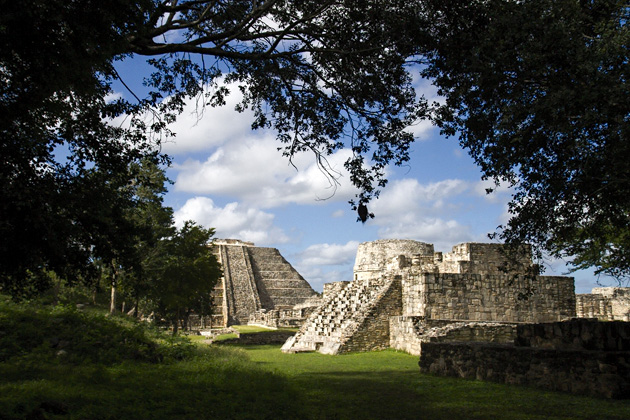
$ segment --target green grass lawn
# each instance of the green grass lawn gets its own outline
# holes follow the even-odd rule
[[[327,356],[316,353],[290,355],[281,353],[277,345],[257,346],[213,345],[170,338],[127,319],[113,319],[66,309],[49,310],[0,304],[0,419],[371,419],[630,419],[630,401],[611,401],[536,390],[527,388],[421,375],[418,370],[416,357],[393,351]]]
[[[630,401],[610,401],[553,392],[547,392],[529,388],[419,374],[418,357],[391,350],[376,352],[329,356],[317,353],[289,354],[279,354],[277,347],[267,346],[249,347],[246,352],[250,359],[262,368],[287,379],[288,383],[300,395],[303,406],[308,407],[309,418],[322,419],[332,418],[347,419],[630,419]]]

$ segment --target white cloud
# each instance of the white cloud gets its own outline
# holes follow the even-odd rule
[[[239,239],[253,242],[260,246],[288,242],[289,239],[282,229],[274,225],[274,215],[257,209],[240,205],[234,202],[221,207],[216,206],[211,198],[203,197],[195,197],[188,200],[180,209],[176,210],[174,216],[176,225],[181,226],[185,220],[193,220],[204,227],[216,229],[215,237]]]
[[[293,256],[295,267],[314,289],[321,292],[325,283],[341,281],[352,281],[353,267],[359,242],[355,241],[349,241],[344,244],[330,244],[326,243],[316,244],[310,246],[301,252]],[[331,267],[337,267],[332,270]]]
[[[428,243],[434,244],[436,251],[450,251],[451,247],[458,243],[476,241],[480,239],[472,234],[470,227],[462,224],[453,219],[446,220],[439,218],[420,218],[411,223],[403,223],[396,221],[385,223],[379,228],[379,237],[386,239],[412,239]]]
[[[296,256],[300,260],[300,265],[313,266],[343,265],[353,263],[355,258],[359,243],[356,241],[350,241],[345,244],[327,244],[329,243],[315,244],[310,246]]]
[[[469,189],[469,184],[463,180],[451,179],[423,185],[416,179],[408,178],[394,181],[382,192],[379,198],[369,207],[373,212],[378,213],[381,218],[385,219],[394,217],[403,221],[410,222],[417,219],[418,215],[436,214],[444,212],[444,208],[448,205],[448,200],[460,194]]]
[[[495,203],[503,202],[508,203],[512,190],[507,183],[503,183],[496,186],[493,180],[483,180],[477,182],[474,187],[473,190],[476,194],[483,197],[488,201]],[[494,190],[488,194],[487,191],[489,189]]]
[[[351,153],[345,150],[339,151],[329,157],[327,161],[334,175],[339,177],[340,185],[335,186],[317,165],[314,155],[303,154],[295,158],[293,162],[298,169],[294,167],[277,150],[278,143],[272,135],[253,137],[231,141],[220,147],[204,162],[190,159],[174,168],[179,171],[175,183],[175,190],[200,194],[219,194],[233,197],[260,208],[270,208],[291,203],[306,204],[316,204],[317,200],[331,197],[335,201],[347,201],[355,192],[349,181],[349,177],[342,165]]]
[[[251,135],[252,131],[251,126],[253,119],[253,113],[249,110],[239,113],[233,107],[242,100],[242,95],[236,85],[228,85],[230,92],[226,99],[226,104],[218,107],[204,106],[203,98],[198,101],[189,100],[185,106],[182,114],[178,116],[177,121],[168,127],[176,134],[175,138],[163,144],[163,152],[174,155],[205,150],[210,150],[225,143]]]
[[[334,211],[331,215],[331,217],[336,218],[340,218],[344,217],[345,213],[345,211],[341,209]]]
[[[461,195],[469,191],[471,185],[463,180],[451,179],[428,184],[421,184],[415,179],[402,179],[392,183],[369,208],[377,216],[368,223],[378,226],[378,234],[380,238],[402,239],[413,239],[434,244],[437,250],[443,249],[448,250],[456,243],[476,240],[470,226],[464,225],[457,221],[456,215],[460,208],[456,201]]]
[[[348,266],[345,270],[324,270],[319,267],[306,266],[302,267],[296,264],[295,267],[302,276],[306,279],[313,289],[319,292],[323,292],[323,287],[325,283],[329,283],[343,281],[351,281],[353,278],[353,274],[352,265]]]

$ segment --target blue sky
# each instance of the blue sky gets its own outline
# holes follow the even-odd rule
[[[237,89],[233,89],[225,107],[206,108],[200,118],[192,101],[172,129],[177,133],[175,139],[163,145],[163,151],[171,156],[173,163],[166,173],[174,182],[164,202],[175,210],[176,224],[182,225],[184,220],[193,220],[202,226],[216,228],[215,237],[240,239],[254,242],[257,246],[276,247],[316,290],[321,291],[324,283],[352,279],[352,270],[358,243],[380,239],[411,239],[434,244],[436,251],[449,252],[454,245],[464,242],[489,242],[487,234],[506,221],[509,191],[503,189],[487,196],[485,189],[490,183],[481,181],[480,171],[454,138],[440,136],[439,131],[424,122],[410,128],[417,140],[412,147],[411,160],[407,166],[388,168],[389,184],[383,189],[380,198],[368,206],[376,217],[363,224],[356,222],[356,215],[347,203],[356,194],[343,167],[348,151],[341,151],[329,157],[329,164],[339,175],[336,189],[317,167],[313,156],[305,154],[294,159],[295,169],[277,150],[278,144],[272,131],[251,131],[252,114],[233,111],[240,98]],[[118,70],[127,84],[137,93],[142,93],[142,77],[148,75],[150,70],[140,58],[117,64]],[[598,284],[591,271],[574,272],[577,293],[587,293]],[[547,266],[546,275],[562,275],[567,269],[561,261],[553,261]],[[434,90],[429,84],[418,82],[417,90],[432,98]],[[115,85],[118,95],[130,96],[121,85]]]

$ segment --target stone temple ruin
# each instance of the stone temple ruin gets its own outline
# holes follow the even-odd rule
[[[212,297],[213,313],[209,320],[203,322],[202,328],[226,327],[232,325],[247,324],[252,316],[265,319],[272,318],[277,322],[278,314],[282,313],[286,326],[299,326],[304,319],[308,309],[319,303],[319,296],[304,279],[282,256],[276,248],[256,247],[253,243],[230,239],[225,240],[215,240],[210,246],[222,267],[223,276],[215,287]]]
[[[505,272],[506,257],[502,246],[497,244],[467,243],[456,245],[450,253],[434,252],[433,245],[410,240],[381,240],[359,244],[354,271],[354,281],[326,285],[322,305],[313,312],[295,336],[282,347],[284,352],[317,351],[327,354],[383,349],[391,347],[420,355],[421,342],[439,339],[460,340],[466,337],[480,341],[503,342],[513,341],[516,323],[532,323],[558,321],[575,317],[576,301],[572,277],[540,276],[536,278]],[[525,250],[519,258],[519,265],[526,268],[532,266],[530,254]],[[537,290],[526,299],[518,298],[531,290]]]
[[[420,356],[420,370],[437,374],[517,384],[525,384],[547,389],[615,398],[626,398],[630,393],[630,323],[624,321],[630,320],[630,288],[594,288],[591,294],[576,295],[572,277],[526,275],[533,268],[529,247],[523,247],[508,258],[503,244],[465,243],[457,245],[448,253],[435,252],[433,245],[411,240],[381,240],[359,244],[352,281],[327,283],[321,298],[276,249],[255,247],[252,243],[233,240],[218,240],[211,245],[223,268],[223,276],[212,295],[216,311],[206,328],[248,323],[270,327],[299,327],[299,331],[284,343],[282,351],[288,353],[311,351],[332,354],[393,348]]]

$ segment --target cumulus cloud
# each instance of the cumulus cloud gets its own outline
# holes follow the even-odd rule
[[[429,214],[433,215],[444,212],[444,208],[449,205],[449,200],[461,194],[470,188],[468,183],[462,180],[452,179],[426,184],[422,184],[416,179],[408,178],[394,181],[382,192],[380,198],[372,204],[371,209],[384,219],[395,217],[405,222],[411,222],[416,219],[418,214]]]
[[[324,283],[343,281],[352,281],[353,267],[359,242],[355,241],[349,241],[345,244],[325,243],[315,244],[310,246],[303,251],[292,256],[296,268],[315,290],[322,292]]]
[[[254,208],[244,206],[235,202],[229,203],[223,207],[216,206],[212,199],[205,197],[195,197],[190,199],[179,209],[174,212],[175,224],[180,227],[187,220],[192,220],[205,227],[211,227],[216,229],[215,237],[239,239],[253,242],[260,246],[288,242],[289,239],[282,229],[274,225],[274,215]]]
[[[439,218],[421,218],[409,224],[397,222],[392,223],[384,223],[379,229],[379,237],[386,239],[412,239],[434,244],[436,250],[446,251],[450,251],[452,246],[458,243],[476,241],[480,240],[471,231],[470,226],[463,225],[453,219],[446,220]]]
[[[336,218],[340,218],[344,217],[345,213],[345,211],[341,209],[334,211],[331,215],[331,217]]]
[[[349,241],[345,244],[330,244],[326,243],[316,244],[310,246],[296,256],[299,260],[301,265],[316,266],[343,265],[354,262],[359,243],[356,241]]]
[[[270,208],[291,203],[304,204],[315,204],[320,199],[331,198],[335,201],[347,201],[355,192],[349,181],[349,177],[343,166],[350,153],[346,150],[339,151],[326,159],[332,174],[338,178],[340,185],[335,185],[327,175],[322,172],[313,155],[299,155],[294,160],[295,168],[277,150],[277,142],[273,136],[265,135],[230,142],[218,148],[203,162],[191,159],[173,167],[179,171],[175,183],[175,190],[199,194],[213,194],[228,195],[261,208]]]
[[[351,281],[353,278],[353,274],[352,265],[350,265],[344,269],[340,270],[325,270],[319,267],[306,266],[302,267],[296,264],[294,266],[302,276],[306,279],[313,289],[319,292],[323,292],[323,287],[325,283],[344,281]]]
[[[378,216],[370,222],[378,227],[378,234],[380,238],[412,239],[435,244],[436,248],[449,250],[451,246],[457,243],[474,240],[475,236],[469,226],[462,224],[456,220],[456,214],[460,209],[456,199],[470,190],[470,184],[462,180],[452,179],[426,184],[421,184],[415,179],[402,179],[392,183],[369,208]]]
[[[204,106],[203,99],[187,101],[182,114],[178,116],[177,121],[168,127],[176,134],[175,138],[163,143],[163,151],[168,154],[175,155],[212,149],[233,140],[246,137],[251,134],[251,123],[253,119],[253,113],[249,110],[239,113],[233,107],[242,100],[242,95],[236,85],[229,85],[230,93],[227,97],[225,105],[217,107]]]

